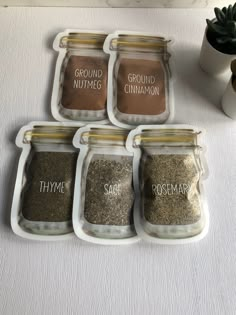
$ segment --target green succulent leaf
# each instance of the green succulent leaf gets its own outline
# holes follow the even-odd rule
[[[224,53],[231,54],[236,54],[236,2],[232,5],[226,6],[221,9],[216,7],[214,10],[216,18],[212,21],[208,19],[206,20],[208,27],[208,39],[213,46],[218,50]]]
[[[227,37],[223,37],[221,38],[217,38],[217,42],[220,44],[225,44],[230,42],[231,40],[231,39]]]
[[[227,21],[226,26],[226,30],[227,28],[228,33],[234,34],[236,29],[236,23],[233,21]]]
[[[219,24],[224,24],[225,20],[225,15],[223,11],[218,8],[216,8],[214,9],[217,20],[221,23]]]
[[[233,14],[233,16],[236,12],[236,2],[233,6],[232,10]]]
[[[236,21],[236,2],[233,7],[233,20]]]
[[[208,19],[206,20],[207,22],[207,26],[208,24],[209,30],[211,30],[213,32],[217,33],[221,35],[226,35],[228,34],[227,30],[223,27],[213,22]]]
[[[227,20],[232,20],[233,18],[233,10],[231,9],[233,9],[232,5],[229,5],[227,10],[226,17]]]
[[[228,38],[224,37],[226,38],[217,38],[217,43],[221,45],[225,45],[229,44],[231,46],[235,47],[236,45],[236,40],[232,39],[227,37]]]
[[[225,7],[223,7],[222,11],[226,16],[227,10],[227,8]]]

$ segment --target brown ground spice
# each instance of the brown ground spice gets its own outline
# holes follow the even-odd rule
[[[165,71],[160,61],[155,61],[151,60],[122,58],[120,62],[117,78],[117,107],[119,111],[126,114],[147,115],[158,115],[166,111]]]
[[[62,89],[62,95],[61,102],[62,106],[68,109],[77,110],[104,110],[106,106],[107,94],[107,82],[108,60],[105,58],[99,57],[83,56],[71,55],[65,68],[63,84]]]

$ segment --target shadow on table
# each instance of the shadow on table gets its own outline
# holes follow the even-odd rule
[[[199,64],[200,48],[199,46],[190,46],[182,49],[181,47],[176,47],[175,52],[176,81],[177,84],[182,82],[182,85],[189,89],[195,94],[208,101],[209,105],[212,105],[212,109],[217,109],[221,111],[221,106],[220,101],[227,84],[230,74],[227,77],[227,73],[216,78],[209,75],[202,70]],[[198,105],[201,106],[201,104]]]
[[[10,220],[12,201],[15,183],[18,165],[18,163],[21,152],[20,150],[16,150],[15,141],[16,136],[18,132],[22,125],[23,124],[19,124],[19,126],[9,132],[7,140],[9,145],[13,148],[12,149],[11,151],[15,153],[11,155],[6,164],[6,168],[3,171],[3,181],[4,185],[3,190],[3,216],[2,214],[3,223],[5,226],[10,228]]]
[[[51,113],[51,98],[52,94],[54,77],[56,65],[57,58],[58,56],[58,52],[54,51],[53,48],[53,42],[57,34],[63,30],[60,29],[56,30],[47,37],[44,43],[45,46],[47,50],[49,50],[53,57],[52,58],[52,62],[50,63],[49,72],[48,70],[49,75],[45,76],[47,81],[46,87],[47,86],[45,93],[44,101],[45,111],[50,118],[50,120],[54,120],[54,119]]]

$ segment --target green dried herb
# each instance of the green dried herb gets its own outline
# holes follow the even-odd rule
[[[189,154],[172,154],[170,155],[164,154],[162,155],[148,155],[144,161],[143,166],[143,178],[144,190],[143,194],[144,202],[144,215],[147,221],[152,224],[165,225],[181,225],[192,224],[198,221],[201,215],[201,211],[198,188],[198,183],[200,174],[197,168],[194,156]]]
[[[34,151],[31,158],[26,167],[26,185],[23,192],[22,214],[24,218],[31,221],[60,222],[68,221],[72,219],[72,211],[73,193],[75,172],[77,156],[77,153],[73,152],[36,152]]]
[[[132,213],[132,208],[134,199],[134,195],[132,185],[132,157],[115,156],[95,155],[88,168],[86,183],[85,202],[84,216],[87,221],[93,224],[106,225],[112,225],[123,226],[133,224]]]

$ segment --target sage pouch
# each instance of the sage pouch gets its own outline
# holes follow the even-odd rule
[[[73,224],[76,235],[86,241],[102,244],[125,244],[131,243],[137,240],[136,234],[133,221],[133,211],[134,195],[132,179],[132,170],[133,156],[125,149],[125,140],[127,136],[127,131],[114,127],[110,126],[88,125],[77,132],[74,138],[74,146],[79,148],[80,152],[76,175],[77,180],[75,186],[75,200],[73,210]]]

